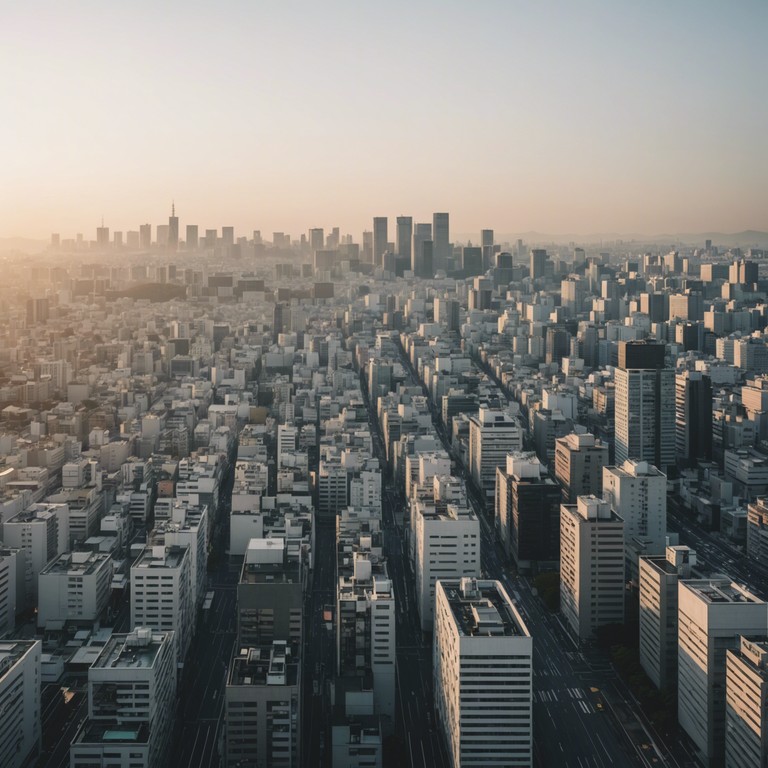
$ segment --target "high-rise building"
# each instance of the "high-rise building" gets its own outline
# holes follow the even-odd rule
[[[433,657],[435,702],[439,723],[452,767],[503,765],[524,767],[532,765],[532,637],[518,610],[499,581],[465,578],[458,580],[439,580],[436,587],[434,649]]]
[[[141,224],[139,231],[139,237],[140,245],[141,249],[148,250],[151,248],[152,242],[151,228],[151,224]]]
[[[233,659],[229,669],[225,693],[225,763],[228,768],[243,766],[276,766],[299,767],[301,711],[301,668],[298,643],[289,643],[284,640],[275,640],[270,644],[240,649]]]
[[[324,231],[322,228],[313,228],[309,230],[309,246],[311,251],[323,250],[326,249]]]
[[[460,326],[461,310],[461,304],[457,299],[443,298],[436,298],[434,301],[434,318],[435,322],[445,326],[447,330],[458,331]]]
[[[644,552],[650,555],[660,555],[665,553],[667,525],[667,477],[650,463],[627,460],[620,466],[611,466],[603,468],[603,497],[610,502],[613,510],[624,520],[625,530],[625,541],[628,546],[636,539],[645,543]]]
[[[561,611],[573,635],[581,641],[593,639],[601,626],[623,623],[625,598],[623,521],[611,509],[608,503],[594,496],[579,496],[575,505],[561,505],[560,528],[560,597]]]
[[[452,267],[452,258],[450,242],[449,223],[449,212],[433,213],[432,232],[432,238],[434,242],[434,267],[435,271],[442,270],[449,271]]]
[[[131,594],[131,624],[132,630],[142,626],[161,633],[174,633],[175,655],[179,663],[183,665],[194,631],[195,619],[188,547],[155,545],[146,547],[132,567],[130,572]]]
[[[522,430],[514,418],[504,411],[482,408],[469,418],[469,471],[474,481],[490,502],[494,495],[496,478],[496,468],[505,465],[509,453],[522,450]]]
[[[412,254],[413,221],[411,216],[399,216],[396,220],[396,232],[397,240],[396,245],[398,257],[411,263]]]
[[[462,249],[462,262],[461,267],[465,277],[479,276],[483,274],[482,251],[480,247],[467,246]]]
[[[548,257],[546,249],[532,249],[530,253],[530,277],[533,279],[539,279],[544,277],[546,272],[546,265]]]
[[[554,563],[560,558],[559,541],[561,488],[542,472],[542,466],[535,454],[517,452],[506,456],[506,467],[496,467],[495,521],[499,539],[506,556],[514,562],[519,570],[528,571],[537,563]]]
[[[563,490],[563,502],[569,504],[575,504],[577,497],[585,495],[601,496],[603,471],[609,460],[609,446],[590,433],[584,432],[570,434],[555,440],[555,475]]]
[[[234,245],[235,238],[234,237],[234,227],[230,226],[223,226],[222,229],[222,244],[226,247],[230,247]]]
[[[15,619],[17,612],[17,606],[19,602],[20,574],[23,568],[24,553],[21,549],[6,547],[0,547],[0,637],[10,634],[15,629]]]
[[[726,708],[725,731],[725,765],[729,768],[751,768],[768,766],[768,667],[768,637],[764,636],[751,638],[739,637],[739,648],[726,651]]]
[[[740,648],[740,636],[765,635],[768,624],[768,605],[743,587],[723,578],[678,581],[679,624],[678,629],[678,718],[680,725],[696,745],[699,761],[708,766],[723,766],[725,757],[726,685],[726,651]]]
[[[414,559],[417,597],[422,631],[432,632],[434,619],[435,585],[438,579],[455,579],[467,576],[480,577],[480,525],[478,517],[470,507],[453,504],[439,504],[434,506],[427,504],[414,504],[413,508],[415,535]]]
[[[383,266],[383,258],[388,249],[388,221],[387,217],[374,217],[373,222],[373,261],[376,266]]]
[[[187,250],[196,250],[198,247],[199,238],[198,233],[198,225],[188,224],[190,225],[186,225],[186,231],[185,244]]]
[[[110,232],[109,227],[105,227],[102,222],[102,226],[97,227],[96,233],[96,237],[97,245],[101,248],[108,248],[110,244]]]
[[[31,763],[31,758],[39,753],[41,745],[41,657],[42,645],[40,640],[7,640],[0,642],[0,764],[6,768],[20,768]]]
[[[663,471],[675,465],[675,369],[665,367],[665,345],[645,342],[625,341],[619,343],[619,355],[618,366],[615,370],[616,401],[615,410],[615,462],[621,464],[628,459],[633,459],[650,462]]]
[[[112,634],[97,659],[88,670],[88,718],[83,722],[70,747],[70,767],[75,768],[109,765],[149,768],[167,764],[175,709],[177,672],[174,637],[171,632],[158,632],[145,628],[136,628],[128,634]]]
[[[172,212],[168,222],[168,249],[174,251],[178,249],[179,239],[179,220],[175,213],[175,202],[172,206]]]
[[[684,371],[676,375],[675,420],[676,453],[678,463],[688,467],[695,467],[699,461],[712,461],[712,383],[710,377],[698,371]]]
[[[417,223],[414,228],[411,255],[411,269],[416,277],[432,277],[435,271],[426,272],[424,244],[429,243],[429,257],[431,261],[433,257],[433,250],[432,231],[431,224],[427,223]]]
[[[483,229],[480,234],[481,236],[481,243],[483,263],[483,269],[486,270],[494,266],[493,262],[494,242],[494,230],[490,229]]]

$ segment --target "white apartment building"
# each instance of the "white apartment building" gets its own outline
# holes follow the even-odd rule
[[[65,622],[91,624],[99,618],[110,598],[113,569],[113,561],[109,554],[90,552],[72,552],[63,554],[47,565],[39,574],[39,588],[37,626],[41,628],[61,629]]]
[[[464,576],[480,577],[480,522],[472,508],[452,504],[433,506],[417,504],[413,506],[415,536],[414,559],[418,605],[422,631],[431,633],[434,623],[435,586],[438,579],[458,579]]]
[[[296,426],[292,424],[280,424],[277,429],[277,462],[279,467],[285,455],[295,452],[297,443],[298,434],[298,430]]]
[[[574,636],[583,641],[593,638],[599,626],[624,622],[625,585],[624,572],[624,523],[605,501],[594,496],[578,496],[576,505],[562,505],[560,524],[561,611]]]
[[[175,653],[179,664],[183,664],[194,630],[194,608],[192,598],[191,568],[188,547],[158,545],[146,548],[131,569],[131,628],[144,627],[160,633],[174,632]]]
[[[608,444],[596,438],[589,432],[570,434],[555,440],[555,462],[554,473],[563,488],[564,503],[575,504],[578,496],[585,495],[593,495],[600,496],[602,492],[603,468],[608,464],[609,449]]]
[[[356,474],[350,482],[349,505],[358,508],[363,507],[381,510],[381,494],[382,480],[380,471],[364,470]]]
[[[113,635],[88,671],[88,716],[70,746],[70,768],[91,768],[95,765],[119,768],[154,768],[165,764],[172,730],[176,692],[176,660],[174,639],[172,633],[154,632],[147,628],[136,628],[131,633]]]
[[[696,553],[687,546],[669,546],[664,557],[642,556],[639,560],[639,658],[641,666],[657,688],[663,689],[677,685],[678,637],[678,580],[691,578],[691,567],[696,565]]]
[[[471,476],[487,497],[492,497],[495,491],[496,468],[505,466],[507,453],[523,450],[522,431],[516,421],[507,413],[503,411],[480,408],[478,412],[469,417],[469,468]]]
[[[678,628],[678,719],[681,726],[696,745],[699,759],[706,765],[717,766],[723,764],[725,749],[726,685],[726,650],[739,648],[739,636],[764,635],[768,626],[768,605],[742,587],[725,579],[698,579],[678,582],[679,623]]]
[[[645,553],[651,555],[661,555],[665,553],[667,525],[667,477],[649,462],[627,460],[620,466],[605,467],[603,471],[603,497],[610,503],[612,508],[624,521],[625,544],[628,550],[634,540],[641,540],[645,545]]]
[[[500,582],[464,578],[459,580],[438,581],[435,600],[434,665],[435,703],[452,768],[495,765],[532,766],[532,638],[519,613]]]
[[[726,651],[726,675],[725,768],[747,768],[762,767],[768,764],[768,636],[756,638],[739,637],[739,648]]]
[[[38,753],[41,745],[41,722],[40,701],[41,679],[41,655],[42,643],[38,641],[7,640],[0,643],[0,764],[5,768],[20,768],[25,765],[31,756]]]
[[[24,550],[24,588],[27,600],[36,601],[38,592],[38,575],[47,564],[59,555],[69,550],[69,512],[66,504],[46,504],[38,503],[31,506],[3,523],[3,539],[6,546]]]

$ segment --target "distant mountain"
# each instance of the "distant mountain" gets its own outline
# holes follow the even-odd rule
[[[526,244],[567,244],[572,242],[581,245],[611,244],[620,241],[625,244],[631,243],[665,245],[663,244],[703,245],[708,238],[715,246],[726,247],[747,247],[768,248],[768,231],[747,230],[731,234],[719,232],[686,233],[649,235],[638,233],[619,233],[615,232],[595,233],[565,233],[555,234],[532,231],[517,233],[508,233],[498,232],[495,236],[496,242],[514,242],[521,238]],[[460,242],[470,241],[474,244],[480,244],[479,232],[456,234],[454,238]]]
[[[18,252],[32,254],[40,253],[48,247],[48,243],[44,241],[27,238],[0,238],[0,253],[13,252]]]

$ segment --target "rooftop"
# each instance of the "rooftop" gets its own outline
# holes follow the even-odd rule
[[[297,685],[299,673],[299,659],[296,647],[283,641],[276,641],[269,645],[245,648],[241,648],[233,660],[226,685],[230,686]]]
[[[527,637],[530,633],[516,609],[504,591],[500,581],[480,580],[465,577],[459,580],[441,580],[441,584],[447,599],[460,635],[477,637],[486,636],[514,636]]]
[[[83,576],[92,574],[99,570],[103,565],[105,561],[110,560],[110,555],[107,553],[91,552],[68,552],[61,555],[49,564],[41,571],[40,575],[50,574],[65,573],[72,575],[79,575]]]
[[[93,668],[122,668],[147,669],[152,667],[164,641],[169,637],[169,633],[155,632],[148,628],[139,627],[127,634],[113,635],[106,644],[100,656],[93,664]]]
[[[763,601],[742,587],[726,579],[701,579],[699,580],[689,580],[682,582],[685,586],[706,602],[712,604],[742,603],[763,604]]]

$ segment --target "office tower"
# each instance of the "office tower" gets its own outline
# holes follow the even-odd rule
[[[301,668],[298,643],[275,640],[271,644],[239,649],[233,659],[229,669],[225,692],[225,765],[229,768],[241,766],[299,766],[301,722]]]
[[[699,461],[712,461],[712,383],[710,377],[698,371],[684,371],[676,375],[675,386],[675,429],[677,462],[687,467],[696,467]]]
[[[603,471],[609,460],[609,446],[589,432],[571,434],[555,439],[555,475],[563,490],[563,503],[575,505],[577,497],[590,495],[601,496]]]
[[[619,465],[629,458],[649,462],[664,471],[675,465],[675,369],[665,367],[665,345],[645,342],[623,341],[619,343],[618,366],[615,370],[616,402],[615,411],[615,461]]]
[[[620,466],[611,466],[603,468],[603,497],[610,502],[613,510],[625,521],[625,540],[627,544],[636,539],[646,543],[645,554],[660,555],[665,552],[667,524],[667,477],[650,463],[628,460]]]
[[[30,763],[31,758],[39,753],[41,745],[41,717],[40,704],[42,643],[38,640],[0,640],[0,764],[5,768],[19,768]]]
[[[48,321],[50,312],[50,303],[48,298],[31,298],[26,301],[26,318],[28,327],[36,323],[40,323],[44,324]]]
[[[623,623],[625,594],[624,563],[624,523],[603,499],[593,496],[579,496],[575,505],[562,505],[560,520],[560,594],[561,612],[574,636],[580,641],[594,639],[599,628],[606,625]]]
[[[696,552],[685,546],[669,546],[664,556],[642,556],[639,560],[639,661],[650,679],[658,689],[676,688],[677,683],[678,643],[678,580],[691,578],[691,567],[696,565]]]
[[[416,277],[422,277],[433,276],[434,272],[431,274],[425,272],[423,244],[428,241],[430,242],[430,259],[432,255],[432,239],[431,224],[425,223],[416,223],[413,233],[411,255],[411,269]]]
[[[109,554],[93,552],[69,552],[61,555],[46,566],[39,574],[39,589],[37,626],[43,628],[49,626],[59,628],[69,622],[71,626],[82,625],[89,628],[97,621],[108,602],[112,591],[113,560]]]
[[[449,224],[449,213],[434,213],[432,225],[432,237],[434,244],[433,254],[434,256],[434,271],[442,270],[449,271],[452,267],[452,256],[450,243]]]
[[[131,628],[144,627],[163,633],[174,632],[175,655],[179,664],[183,664],[194,632],[195,619],[188,547],[155,545],[147,546],[131,568],[130,574],[131,592]]]
[[[546,249],[532,249],[530,253],[530,277],[533,279],[539,279],[544,277],[546,272],[546,265],[548,257]]]
[[[204,247],[212,249],[216,247],[217,243],[217,236],[218,232],[217,229],[206,229],[203,243]]]
[[[282,424],[278,426],[277,437],[277,460],[278,468],[281,464],[284,456],[289,453],[294,453],[296,449],[299,430],[294,424]]]
[[[164,249],[168,246],[169,230],[169,225],[161,224],[156,226],[156,245],[160,248]]]
[[[559,515],[561,496],[561,488],[542,472],[542,466],[535,454],[517,452],[506,456],[506,465],[496,468],[495,522],[501,545],[507,558],[511,559],[521,571],[529,571],[538,563],[553,563],[559,559]]]
[[[142,224],[139,231],[140,247],[146,250],[150,249],[152,244],[152,239],[151,230],[152,232],[151,224]]]
[[[759,266],[757,262],[750,261],[742,259],[737,259],[730,265],[729,272],[729,282],[733,284],[747,285],[757,283],[758,279]]]
[[[105,227],[102,222],[102,226],[97,227],[96,234],[97,245],[101,248],[108,248],[110,243],[110,232],[109,227]]]
[[[321,228],[313,228],[309,230],[309,246],[311,251],[324,250],[325,248],[325,241],[324,230]]]
[[[140,231],[130,230],[126,234],[126,243],[127,247],[131,250],[138,250],[140,246]]]
[[[439,724],[452,767],[503,765],[508,766],[532,766],[532,637],[516,607],[499,581],[463,578],[459,580],[439,580],[436,588],[434,647],[433,657],[435,702]]]
[[[61,242],[60,233],[52,233],[51,238],[50,247],[53,249],[59,249]]]
[[[570,335],[566,329],[560,326],[549,326],[546,331],[546,347],[545,360],[547,364],[553,364],[561,365],[563,357],[568,357],[570,354]]]
[[[398,258],[407,259],[409,266],[412,258],[413,221],[411,216],[399,216],[396,220],[396,231],[397,241],[396,245]]]
[[[746,550],[747,556],[764,565],[768,564],[768,499],[760,498],[748,505],[746,540]]]
[[[286,540],[282,538],[253,538],[248,543],[237,589],[238,619],[238,642],[241,647],[258,647],[279,640],[301,642],[302,633],[303,579],[301,561],[289,556]]]
[[[434,621],[435,585],[438,579],[457,579],[465,576],[480,577],[480,522],[473,510],[465,506],[445,503],[436,505],[416,504],[413,508],[415,534],[414,565],[419,612],[422,632],[432,632]]]
[[[483,274],[482,251],[481,247],[470,247],[462,247],[462,262],[461,267],[465,277],[479,276]]]
[[[388,221],[387,217],[374,217],[373,222],[373,261],[376,266],[383,266],[383,258],[385,253],[388,249]]]
[[[27,600],[36,603],[38,594],[38,575],[51,560],[70,549],[69,510],[66,504],[50,504],[36,503],[5,521],[3,525],[3,541],[6,546],[24,550],[24,584],[21,590]]]
[[[372,676],[375,713],[394,723],[395,709],[395,664],[396,646],[395,625],[396,607],[393,586],[387,572],[385,562],[373,562],[369,551],[346,552],[339,539],[337,603],[337,667],[339,678],[364,678],[368,673]]]
[[[481,236],[481,244],[483,264],[483,269],[486,270],[493,266],[494,236],[494,231],[491,229],[483,229],[480,234]]]
[[[191,224],[186,226],[186,231],[185,244],[187,250],[197,250],[199,238],[198,237],[198,225],[193,225]]]
[[[443,298],[436,298],[434,301],[434,319],[436,323],[444,326],[449,331],[458,331],[460,327],[461,311],[461,305],[459,301],[455,299]]]
[[[739,648],[726,651],[726,682],[725,765],[729,768],[751,768],[768,765],[768,668],[768,637],[764,635],[753,638],[739,637]]]
[[[0,547],[0,638],[14,630],[23,572],[24,562],[24,554],[21,549],[6,547]]]
[[[222,229],[222,244],[226,247],[230,247],[234,245],[234,227],[230,226],[223,226]]]
[[[373,231],[363,231],[362,240],[362,255],[364,263],[373,263]]]
[[[679,623],[678,630],[678,719],[681,726],[696,745],[699,759],[704,765],[723,766],[725,754],[726,682],[726,651],[740,648],[740,636],[765,635],[768,624],[768,605],[741,586],[724,579],[698,579],[678,582]]]
[[[508,454],[522,449],[522,430],[515,420],[507,412],[483,407],[469,418],[469,470],[472,478],[487,500],[493,498],[495,488],[496,468],[504,465]]]
[[[70,746],[70,768],[113,765],[149,768],[168,764],[168,752],[175,713],[177,672],[174,638],[170,632],[155,632],[146,628],[137,628],[127,634],[112,634],[98,657],[88,670],[88,717],[82,724]]]
[[[113,247],[118,248],[122,248],[123,244],[123,235],[122,231],[115,231],[113,234]]]
[[[179,220],[175,213],[175,202],[172,205],[172,211],[168,221],[168,249],[174,251],[178,249],[179,239]]]

